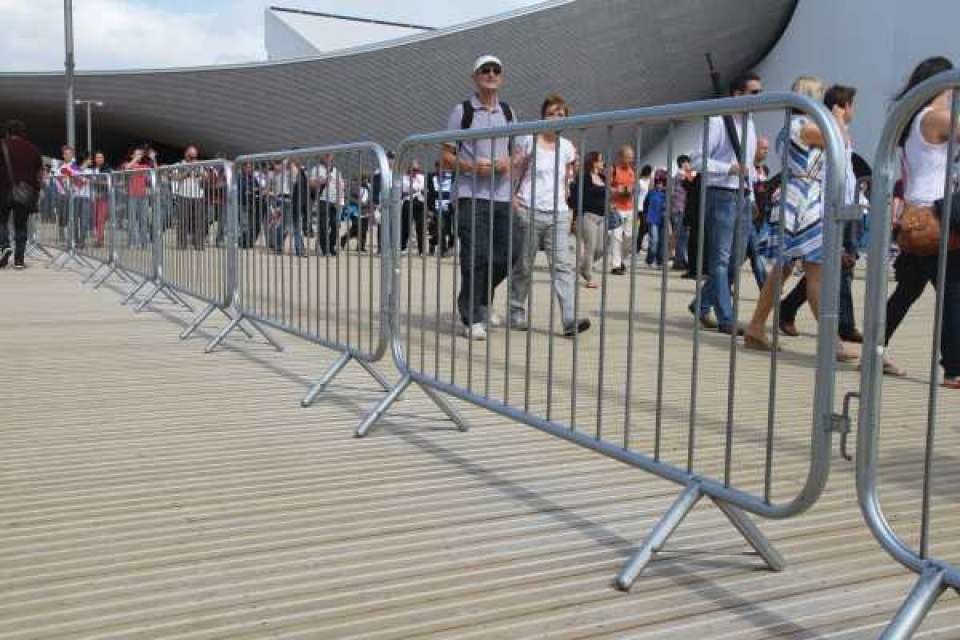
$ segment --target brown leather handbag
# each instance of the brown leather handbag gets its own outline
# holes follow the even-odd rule
[[[897,242],[903,252],[914,255],[923,256],[938,255],[940,245],[941,223],[934,208],[929,206],[910,206],[906,207],[901,217],[897,237]],[[960,248],[960,234],[955,231],[951,231],[948,246],[949,252]]]

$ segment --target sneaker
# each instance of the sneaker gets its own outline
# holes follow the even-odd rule
[[[496,328],[504,326],[504,318],[499,314],[495,312],[489,312],[487,315],[487,324],[492,327]]]
[[[699,321],[701,328],[709,330],[715,329],[717,328],[717,324],[710,315],[709,313],[702,316],[698,314],[693,301],[687,307],[689,312]]]
[[[591,327],[591,322],[589,318],[581,318],[575,322],[567,324],[565,324],[563,336],[567,337],[572,337],[587,330]]]
[[[486,340],[487,336],[486,326],[482,323],[475,323],[464,328],[464,333],[467,338],[471,340],[481,341]]]
[[[27,267],[26,266],[24,262],[20,261],[15,263],[14,268],[16,270],[23,270]]]
[[[613,275],[625,275],[626,271],[626,269],[623,265],[619,267],[615,267],[609,272]]]
[[[4,268],[8,265],[10,258],[13,254],[13,250],[8,247],[0,251],[0,269]]]
[[[514,330],[524,331],[528,330],[529,326],[526,318],[524,314],[520,313],[512,313],[510,317],[510,328]]]

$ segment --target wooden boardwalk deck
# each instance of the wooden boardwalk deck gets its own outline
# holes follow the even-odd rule
[[[172,638],[530,638],[863,639],[875,637],[913,585],[914,576],[887,556],[867,532],[855,504],[852,465],[836,458],[829,488],[814,509],[791,520],[758,523],[789,562],[784,573],[767,572],[717,510],[704,504],[692,514],[628,595],[611,588],[612,577],[677,493],[676,486],[470,406],[460,405],[474,429],[459,434],[420,393],[412,390],[392,409],[381,430],[363,441],[353,438],[353,428],[381,394],[360,368],[348,367],[312,409],[300,409],[299,398],[335,355],[284,335],[285,353],[236,337],[215,354],[202,355],[203,334],[181,343],[176,337],[189,316],[167,305],[134,315],[108,287],[92,293],[74,272],[53,272],[35,263],[25,273],[0,272],[0,350],[4,365],[0,398],[0,640]],[[913,536],[919,501],[922,400],[927,388],[919,375],[885,386],[891,417],[884,443],[884,498],[894,521]],[[943,399],[935,498],[937,553],[960,561],[960,397]],[[933,295],[928,292],[896,338],[893,353],[914,374],[924,372]],[[960,598],[948,593],[932,611],[919,638],[960,638]],[[671,338],[681,344],[690,322],[681,296],[673,296]],[[810,404],[808,389],[798,386],[784,393],[784,411]],[[784,369],[784,378],[810,376],[809,359],[800,357]],[[801,447],[787,446],[782,467],[803,469]],[[766,386],[762,394],[743,394],[744,410],[764,411]],[[783,435],[788,446],[809,439],[809,422],[800,421],[798,433]],[[856,386],[856,371],[848,366],[838,379],[840,393]],[[809,354],[812,340],[800,337],[787,348]],[[722,371],[722,348],[703,365]],[[718,453],[709,436],[703,441],[705,460]],[[653,291],[654,278],[637,279]],[[671,444],[684,451],[683,437]]]

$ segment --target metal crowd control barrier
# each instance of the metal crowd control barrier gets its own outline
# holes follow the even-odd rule
[[[75,204],[75,192],[82,188],[81,178],[65,176],[51,176],[47,185],[47,196],[44,200],[37,227],[37,235],[38,247],[53,248],[62,252],[55,257],[48,266],[61,270],[72,262],[84,267],[90,266],[77,256],[78,235],[79,229]]]
[[[52,244],[44,245],[45,239],[49,242],[48,233],[51,226],[55,227],[56,215],[53,202],[55,187],[49,178],[44,181],[36,203],[37,209],[28,219],[28,233],[27,254],[52,262],[56,257],[49,251],[54,248]]]
[[[193,334],[214,311],[221,311],[231,322],[206,348],[208,353],[236,326],[250,339],[254,336],[242,323],[234,304],[237,279],[236,195],[233,163],[221,160],[170,165],[157,170],[158,177],[154,237],[158,260],[158,279],[161,284],[158,290],[168,292],[183,305],[192,310],[179,293],[204,302],[206,306],[180,335],[183,340]],[[255,320],[247,319],[249,325],[277,349],[282,349]]]
[[[94,266],[88,275],[83,280],[84,284],[91,281],[104,269],[110,269],[113,263],[112,197],[113,193],[111,176],[107,173],[99,173],[82,176],[83,185],[82,198],[75,193],[75,209],[77,217],[77,252],[80,256],[93,262]]]
[[[137,311],[142,310],[162,288],[159,269],[159,254],[154,233],[157,204],[157,179],[155,170],[149,169],[116,171],[112,175],[113,194],[114,256],[115,272],[122,279],[132,282],[134,286],[123,299],[122,304],[126,304],[135,299],[140,292],[152,287],[152,293],[142,298],[135,307]],[[176,303],[183,302],[168,294],[167,298]]]
[[[378,231],[378,203],[387,201],[391,184],[390,167],[383,149],[374,143],[358,143],[243,156],[236,158],[237,242],[235,318],[207,348],[212,350],[243,318],[283,331],[342,353],[304,397],[301,405],[308,406],[352,359],[387,390],[391,385],[370,365],[387,353],[386,284],[389,280],[388,252],[381,253],[383,242]]]
[[[937,503],[936,468],[949,462],[937,459],[937,426],[945,410],[956,403],[941,403],[939,396],[939,355],[943,351],[943,361],[956,368],[958,355],[948,332],[954,332],[957,315],[956,294],[945,299],[945,291],[955,288],[952,262],[959,260],[955,251],[947,252],[950,239],[949,224],[943,224],[938,256],[912,257],[914,264],[901,267],[921,270],[922,288],[929,282],[945,284],[936,287],[936,302],[925,411],[907,424],[927,423],[921,474],[922,485],[919,513],[919,545],[913,546],[901,532],[913,518],[900,518],[896,528],[888,518],[879,495],[882,465],[879,459],[880,431],[885,416],[882,394],[887,335],[887,301],[888,267],[886,259],[891,237],[882,231],[891,228],[892,194],[899,166],[899,140],[922,108],[943,93],[952,90],[950,101],[952,130],[944,152],[948,160],[956,157],[960,98],[960,72],[952,71],[937,76],[915,87],[894,106],[879,141],[874,166],[871,206],[871,240],[868,267],[857,460],[857,484],[860,507],[870,529],[883,548],[899,562],[921,577],[882,636],[886,640],[901,640],[911,637],[940,596],[949,588],[960,591],[960,566],[936,555],[932,548],[934,535],[947,542],[955,541],[956,531],[950,529],[934,531],[935,517],[957,512],[956,497],[951,504]],[[950,220],[949,214],[957,204],[955,163],[947,161],[943,182],[945,186],[941,220]],[[918,388],[912,383],[906,393],[916,396]],[[898,413],[903,413],[903,398],[897,398]]]
[[[627,110],[481,130],[451,131],[408,137],[398,149],[391,200],[391,252],[398,254],[389,292],[393,357],[402,379],[358,427],[357,436],[365,436],[403,391],[415,383],[464,431],[467,425],[444,396],[457,398],[684,486],[681,494],[617,577],[617,587],[628,589],[699,499],[710,498],[773,571],[785,565],[781,557],[748,516],[787,518],[812,507],[828,479],[835,417],[833,409],[841,228],[851,211],[843,205],[846,153],[835,119],[823,106],[797,94],[772,94]],[[787,126],[793,113],[804,113],[819,127],[825,141],[823,294],[816,357],[792,366],[792,376],[803,374],[814,403],[803,397],[804,389],[792,380],[786,409],[777,405],[778,353],[760,356],[739,352],[736,336],[709,336],[679,308],[683,319],[668,317],[669,289],[690,286],[678,279],[639,270],[636,251],[630,251],[629,266],[611,275],[605,250],[602,281],[596,294],[572,284],[571,259],[565,257],[570,216],[559,211],[566,198],[566,181],[550,182],[567,171],[568,154],[561,160],[560,144],[551,143],[522,160],[523,152],[555,134],[569,137],[582,159],[591,144],[612,159],[615,142],[629,140],[623,152],[639,158],[643,127],[668,127],[668,166],[675,166],[674,125],[684,122],[707,123],[709,116],[731,115],[744,127],[753,112],[781,112]],[[453,217],[439,217],[436,227],[452,224],[461,246],[452,258],[427,253],[415,257],[406,233],[419,215],[418,172],[408,170],[416,159],[431,168],[438,155],[477,196],[455,199]],[[575,255],[580,255],[588,222],[601,235],[603,249],[613,245],[602,210],[588,221],[583,209],[586,174],[582,164],[572,177],[578,214]],[[745,255],[746,203],[743,188],[732,190],[737,201],[735,257]],[[519,272],[514,258],[520,251],[549,251],[549,274],[536,267]],[[468,175],[475,144],[489,158],[491,145],[499,156],[482,177]],[[529,200],[543,210],[536,213],[509,204],[531,175]],[[502,322],[496,316],[494,294],[501,279],[512,300]],[[752,421],[744,405],[766,390],[768,398]],[[708,189],[699,192],[699,237],[702,245]],[[637,218],[629,214],[623,231],[632,230],[631,246],[639,239]],[[637,198],[602,187],[605,211],[613,198]],[[700,168],[706,173],[707,129],[704,125]],[[541,179],[553,191],[540,201],[535,193]],[[593,327],[584,334],[581,318],[594,310]],[[740,313],[738,277],[734,285],[734,318]],[[640,299],[640,285],[652,286],[657,294]],[[671,211],[673,177],[666,188],[667,212]],[[775,483],[774,467],[793,481]],[[738,361],[756,364],[744,377]],[[487,200],[489,191],[496,192],[500,205]],[[463,339],[463,331],[485,341]],[[541,175],[536,163],[551,168]],[[552,289],[562,298],[559,310]]]

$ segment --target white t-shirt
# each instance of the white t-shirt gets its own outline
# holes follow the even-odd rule
[[[570,209],[566,203],[567,189],[567,166],[576,160],[576,149],[570,141],[560,137],[553,148],[545,148],[542,139],[538,139],[535,167],[535,189],[531,179],[534,169],[533,157],[530,157],[517,194],[521,205],[529,209],[534,195],[536,200],[533,208],[539,211],[553,212],[556,198],[556,206],[558,213],[565,213]],[[530,155],[533,140],[532,136],[524,136],[515,141],[517,152],[523,155]],[[559,172],[557,157],[559,152]]]

